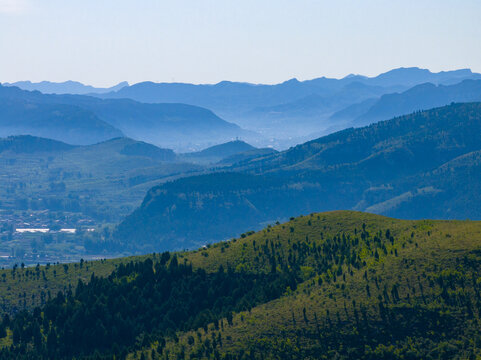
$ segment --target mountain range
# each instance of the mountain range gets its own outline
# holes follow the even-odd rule
[[[14,87],[6,87],[0,86],[0,136],[19,135],[27,134],[64,141],[74,144],[90,144],[116,137],[123,136],[122,132],[113,126],[102,120],[95,114],[90,111],[75,105],[60,103],[54,103],[43,100],[49,97],[38,92],[30,93]]]
[[[118,226],[116,239],[123,243],[128,242],[158,249],[186,248],[234,236],[247,229],[258,229],[265,224],[283,220],[292,215],[339,209],[355,209],[405,218],[480,218],[479,194],[481,138],[481,103],[456,104],[399,117],[361,128],[344,130],[297,146],[285,151],[260,157],[210,174],[183,178],[154,187],[147,194],[141,206]]]
[[[42,82],[34,84],[27,82],[8,84],[13,90],[15,84],[26,89],[35,89],[50,93],[56,92],[62,95],[17,94],[17,101],[28,101],[17,106],[24,108],[33,102],[42,109],[24,112],[22,116],[17,116],[20,110],[13,111],[13,117],[28,122],[31,117],[36,123],[31,132],[28,126],[6,126],[0,134],[4,136],[28,133],[83,144],[93,143],[117,136],[126,136],[183,152],[190,152],[235,139],[239,137],[259,147],[272,147],[283,149],[351,126],[358,127],[415,111],[446,105],[452,102],[481,101],[480,83],[481,75],[466,69],[435,73],[420,68],[398,68],[374,77],[351,75],[341,79],[319,78],[303,81],[293,79],[273,85],[226,82],[210,85],[146,82],[130,85],[122,83],[111,89],[94,89],[75,82],[57,83]],[[49,117],[61,125],[58,134],[43,131],[38,124]],[[80,118],[88,119],[83,127],[78,124]],[[93,96],[70,95],[65,92],[88,94]],[[57,110],[52,104],[64,107]]]
[[[335,79],[323,77],[304,81],[293,79],[274,85],[240,83],[224,81],[214,85],[199,85],[179,83],[163,83],[143,82],[124,87],[120,90],[97,95],[104,98],[130,98],[138,101],[152,103],[184,103],[206,107],[228,121],[234,122],[242,127],[263,134],[266,138],[295,139],[283,143],[291,145],[303,138],[313,133],[323,134],[354,125],[341,120],[331,121],[330,117],[337,112],[355,104],[372,99],[379,99],[382,95],[403,92],[414,86],[430,82],[435,85],[453,85],[468,79],[481,81],[481,74],[473,73],[468,69],[433,73],[426,69],[412,68],[398,68],[374,77],[351,75],[341,79]],[[433,106],[424,106],[419,109],[427,109]],[[448,103],[436,104],[436,106],[447,105]],[[389,116],[381,120],[388,120]]]
[[[346,86],[352,84],[356,87],[365,86],[370,89],[378,87],[393,91],[396,90],[407,89],[416,85],[428,82],[435,84],[455,84],[467,79],[481,79],[481,74],[473,73],[468,69],[435,73],[425,69],[413,68],[398,68],[371,78],[357,75],[353,75],[340,79],[335,79],[322,77],[311,80],[301,81],[294,79],[278,84],[272,85],[241,83],[224,81],[214,85],[199,85],[180,83],[162,83],[144,82],[124,87],[117,91],[101,95],[102,97],[117,98],[130,98],[138,101],[152,103],[186,103],[206,107],[220,114],[247,111],[262,106],[273,106],[298,100],[308,97],[314,94],[325,95],[341,90]]]
[[[253,135],[234,124],[224,121],[209,110],[195,106],[183,104],[146,104],[127,99],[101,99],[89,96],[77,95],[49,95],[34,91],[27,91],[14,87],[0,86],[0,136],[19,135],[27,134],[55,139],[73,144],[91,144],[117,137],[127,136],[159,145],[165,147],[183,149],[201,148],[210,145],[230,140],[238,136]]]

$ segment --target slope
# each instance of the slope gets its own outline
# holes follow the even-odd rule
[[[87,284],[82,280],[72,292],[67,285],[64,293],[46,301],[42,308],[2,321],[2,345],[15,345],[2,350],[0,357],[22,359],[32,355],[61,358],[99,356],[153,359],[193,358],[206,359],[393,359],[410,358],[437,359],[441,358],[464,359],[479,356],[480,284],[481,222],[468,221],[398,220],[365,213],[340,211],[292,218],[288,223],[268,227],[257,233],[247,233],[238,238],[190,252],[158,254],[114,263],[110,260],[87,264],[98,271],[109,266],[111,273],[107,278],[92,276]],[[14,282],[21,288],[28,288],[26,306],[42,288],[33,285],[45,283],[41,267],[34,271],[19,269],[5,273],[3,287]],[[62,273],[76,272],[86,279],[85,264],[77,264]]]
[[[277,153],[279,152],[272,148],[253,148],[255,149],[245,151],[226,157],[219,161],[218,165],[231,165],[236,164],[245,163],[257,158],[263,157]]]
[[[245,131],[235,124],[225,121],[206,108],[184,104],[144,104],[128,99],[107,99],[103,100],[92,97],[85,97],[64,95],[57,97],[57,101],[72,103],[90,110],[106,121],[121,129],[124,133],[131,137],[165,147],[173,148],[179,151],[191,148],[200,148],[213,142],[228,141],[240,136],[247,136],[256,137],[253,133]]]
[[[370,107],[368,111],[353,120],[354,126],[360,126],[421,110],[429,109],[449,104],[453,102],[468,102],[481,101],[481,80],[464,80],[461,83],[447,86],[443,85],[436,85],[429,83],[418,85],[402,93],[387,94],[382,96],[375,104]]]
[[[244,358],[327,359],[331,358],[350,359],[452,358],[465,359],[480,353],[475,341],[481,336],[476,324],[479,320],[477,272],[480,265],[480,230],[477,222],[400,221],[363,214],[337,213],[317,214],[296,219],[285,226],[271,228],[240,241],[227,243],[199,252],[193,263],[205,266],[212,262],[253,271],[264,265],[268,269],[275,260],[279,270],[297,265],[305,278],[296,289],[287,289],[282,297],[222,321],[221,326],[215,324],[180,335],[178,341],[169,341],[165,347],[154,346],[154,353],[168,354],[173,357],[182,352],[197,358]]]

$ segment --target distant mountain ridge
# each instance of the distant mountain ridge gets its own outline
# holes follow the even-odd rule
[[[228,98],[232,101],[239,101],[239,107],[252,108],[259,106],[270,106],[312,95],[326,93],[333,90],[339,90],[350,83],[359,83],[369,86],[376,86],[397,88],[401,87],[408,88],[423,83],[430,82],[436,84],[454,84],[466,79],[481,79],[481,74],[473,73],[468,69],[433,73],[426,69],[412,68],[398,68],[371,78],[362,76],[350,76],[340,79],[335,79],[323,77],[300,82],[296,79],[292,79],[279,84],[271,85],[231,82],[225,81],[215,84],[205,84],[197,85],[185,83],[165,83],[143,82],[124,87],[120,90],[102,95],[102,97],[117,98],[125,97],[144,102],[182,102],[207,107],[214,110]],[[234,93],[239,98],[231,98]]]
[[[32,93],[13,87],[6,87],[0,86],[0,137],[26,134],[54,139],[72,144],[91,144],[111,138],[124,136],[122,132],[110,124],[100,119],[95,113],[75,105],[45,101],[49,95],[44,95],[38,92]]]
[[[258,132],[269,138],[287,139],[307,136],[313,133],[324,134],[350,126],[339,118],[334,119],[330,118],[333,114],[355,104],[387,94],[405,91],[414,86],[428,82],[435,84],[452,85],[467,79],[474,80],[481,80],[481,75],[466,69],[434,73],[426,69],[414,68],[398,68],[374,77],[355,75],[337,79],[323,77],[304,81],[293,79],[275,85],[255,84],[224,81],[216,84],[161,83],[143,82],[124,87],[118,91],[97,95],[103,98],[130,98],[138,101],[152,103],[184,103],[208,108],[223,118],[239,125],[244,128]],[[290,146],[296,142],[289,141]],[[445,103],[436,106],[449,104]]]
[[[40,82],[22,81],[10,83],[3,83],[2,86],[14,86],[24,90],[35,91],[39,91],[46,94],[75,94],[80,95],[105,93],[119,90],[126,86],[129,86],[128,82],[124,81],[114,86],[106,88],[100,88],[82,84],[82,83],[74,81],[56,82],[44,81]]]
[[[481,81],[481,74],[473,73],[470,69],[436,72],[413,67],[394,69],[373,77],[352,74],[340,79],[322,77],[303,81],[295,79],[272,85],[224,81],[214,84],[163,83],[145,82],[129,85],[122,83],[111,89],[96,89],[96,95],[92,89],[74,82],[62,83],[63,89],[56,92],[88,93],[104,101],[69,95],[61,95],[54,101],[82,107],[92,112],[102,120],[119,129],[124,135],[183,152],[197,150],[216,143],[225,142],[241,137],[259,147],[273,146],[282,149],[352,126],[359,126],[420,110],[446,105],[452,102],[479,101],[464,84],[466,80]],[[44,87],[26,82],[18,85],[28,88],[38,88],[45,92],[54,92],[49,86],[55,83],[42,83]],[[438,88],[448,89],[462,83],[456,96],[441,94]],[[428,83],[436,85],[436,89],[418,90]],[[419,91],[412,100],[405,100],[409,93]],[[226,121],[219,121],[216,117]]]
[[[421,83],[429,82],[437,85],[439,84],[450,85],[458,83],[466,79],[481,79],[481,74],[474,73],[469,69],[462,69],[450,71],[432,72],[427,69],[423,69],[415,67],[406,68],[402,68],[394,69],[379,75],[373,78],[362,78],[359,80],[369,82],[375,86],[385,86],[393,83],[411,87]]]
[[[143,104],[130,99],[100,99],[95,97],[82,95],[53,95],[43,94],[37,91],[27,91],[14,87],[0,86],[0,136],[27,134],[55,139],[74,144],[92,144],[112,138],[126,136],[153,143],[163,147],[176,148],[197,147],[215,142],[228,141],[238,136],[257,136],[220,118],[211,111],[197,106],[182,104]]]

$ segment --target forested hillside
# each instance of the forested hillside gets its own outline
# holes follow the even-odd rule
[[[73,286],[45,301],[41,307],[4,318],[1,324],[3,349],[0,358],[113,358],[146,359],[333,359],[401,359],[412,358],[435,359],[467,359],[479,356],[481,302],[479,273],[481,262],[481,223],[471,221],[398,220],[364,213],[342,211],[301,216],[283,224],[269,226],[257,233],[249,232],[238,238],[189,252],[154,254],[150,256],[116,263],[113,269],[108,260],[96,266],[110,266],[112,273],[106,277],[85,276]],[[17,268],[14,281],[10,272],[3,277],[6,282],[16,281],[21,288],[29,284],[27,298],[40,291],[35,285],[47,282],[30,270]],[[75,264],[75,272],[85,272],[85,264]]]
[[[297,146],[282,152],[263,156],[223,169],[224,172],[185,178],[156,186],[149,191],[140,207],[118,226],[114,240],[132,246],[141,245],[156,251],[175,248],[182,249],[236,236],[246,229],[258,230],[266,223],[285,220],[292,215],[340,209],[364,210],[396,217],[419,218],[477,219],[481,214],[478,185],[481,181],[479,154],[481,150],[481,103],[451,105],[400,117],[361,128],[344,130]]]

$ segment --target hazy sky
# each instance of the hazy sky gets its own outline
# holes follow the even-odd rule
[[[41,80],[62,81],[70,79],[102,87],[125,80],[132,83],[146,80],[210,83],[226,80],[273,83],[291,78],[306,79],[322,76],[342,77],[350,73],[373,75],[395,67],[418,66],[436,71],[469,67],[481,73],[481,0],[236,0],[0,0],[0,82],[23,80]]]

